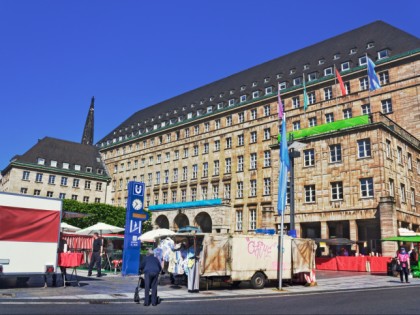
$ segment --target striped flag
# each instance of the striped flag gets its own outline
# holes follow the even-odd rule
[[[280,92],[280,84],[278,84],[278,117],[280,121],[283,117],[284,110],[284,106],[281,99]]]
[[[339,83],[340,88],[342,95],[343,96],[347,95],[347,93],[341,76],[337,68],[335,70],[336,77]]]
[[[290,168],[290,161],[289,157],[288,146],[286,136],[286,119],[285,114],[283,115],[281,131],[280,156],[280,162],[281,164],[279,168],[279,172],[278,195],[278,204],[277,208],[278,210],[278,214],[281,215],[285,208],[287,196],[287,190],[288,172]]]
[[[374,91],[375,90],[381,88],[380,82],[377,75],[375,71],[375,65],[373,61],[368,57],[367,58],[367,68],[369,83],[369,87],[370,91]]]

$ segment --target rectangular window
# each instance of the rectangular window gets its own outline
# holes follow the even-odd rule
[[[371,148],[370,139],[363,139],[357,141],[358,145],[358,157],[361,158],[370,157],[371,155]]]
[[[225,161],[225,174],[230,174],[231,172],[231,158],[226,158]]]
[[[36,182],[42,182],[43,174],[41,173],[37,173],[36,176]]]
[[[364,198],[369,198],[374,196],[373,185],[373,179],[371,178],[362,178],[364,179],[360,179],[360,183],[361,197]]]
[[[96,197],[94,202],[96,203],[100,203],[101,202],[101,198]]]
[[[245,102],[247,99],[247,95],[241,95],[240,98],[240,102]]]
[[[221,123],[220,119],[216,119],[218,120],[215,120],[215,129],[220,129],[221,127]]]
[[[177,182],[178,180],[178,169],[176,168],[174,169],[173,170],[173,182]]]
[[[237,171],[239,172],[243,172],[244,166],[244,157],[242,156],[238,156],[237,159],[238,162],[237,167]]]
[[[91,187],[91,181],[85,181],[85,189],[90,189]]]
[[[73,200],[77,200],[78,199],[78,195],[72,195],[71,198]]]
[[[270,167],[271,165],[271,151],[269,150],[265,151],[264,152],[264,167]]]
[[[397,160],[399,164],[402,164],[403,160],[402,162],[402,149],[401,147],[397,147]]]
[[[169,170],[164,170],[164,184],[168,184],[169,182]]]
[[[346,71],[350,69],[350,62],[345,62],[341,64],[341,71]]]
[[[226,139],[226,149],[228,149],[232,148],[232,139],[233,138],[229,137],[227,138]]]
[[[209,143],[204,143],[203,150],[203,154],[208,154],[209,152]]]
[[[312,203],[316,201],[315,190],[315,185],[306,185],[304,186],[305,194],[305,202],[308,203]]]
[[[162,202],[163,204],[167,204],[168,200],[168,192],[166,191],[164,191],[162,195]]]
[[[186,202],[187,198],[187,193],[186,189],[182,189],[181,192],[181,200],[182,202]]]
[[[252,93],[252,98],[255,99],[259,97],[260,95],[260,91],[255,91],[253,92]]]
[[[27,194],[28,189],[26,188],[21,188],[20,191],[21,194]]]
[[[96,185],[96,191],[102,191],[102,183],[97,182]]]
[[[209,122],[205,122],[207,123],[204,123],[204,130],[205,132],[209,132],[210,130],[210,126]]]
[[[265,90],[265,95],[267,95],[273,93],[273,89],[270,85],[269,87],[266,87]]]
[[[244,135],[242,134],[243,135],[238,135],[238,146],[243,146],[244,144]]]
[[[193,150],[193,156],[198,156],[199,152],[199,148],[198,145],[194,145]]]
[[[293,129],[294,131],[299,130],[300,130],[300,121],[296,121],[292,123],[293,127]]]
[[[343,198],[343,183],[341,182],[335,182],[331,183],[331,199],[334,200],[342,200]]]
[[[61,180],[61,185],[63,186],[67,186],[67,184],[68,178],[66,177],[62,177]]]
[[[197,179],[198,175],[198,165],[196,164],[195,163],[192,167],[192,179]]]
[[[59,193],[59,199],[65,199],[66,195],[65,193]]]
[[[196,201],[197,199],[197,189],[198,188],[194,187],[192,188],[191,189],[191,201]]]
[[[369,86],[368,79],[367,77],[362,77],[364,78],[360,78],[359,81],[360,85],[360,89],[363,91],[364,90],[368,90]]]
[[[332,113],[328,113],[324,115],[326,116],[325,117],[326,123],[329,123],[334,122],[334,114]]]
[[[79,186],[80,180],[78,179],[73,179],[73,186],[71,187],[76,188],[80,187]]]
[[[324,71],[324,76],[328,76],[333,74],[333,68],[331,67],[327,68],[325,68]]]
[[[299,108],[300,104],[300,99],[297,95],[296,97],[293,97],[292,100],[292,108],[294,109]]]
[[[249,212],[249,225],[250,223],[249,229],[251,230],[255,230],[257,225],[257,213],[256,209],[251,209]]]
[[[244,182],[241,181],[237,182],[237,196],[235,197],[239,198],[243,198],[243,183]]]
[[[351,93],[351,89],[350,82],[346,81],[348,82],[344,82],[344,87],[347,95],[349,95]]]
[[[214,176],[218,176],[220,171],[220,164],[219,160],[215,160],[214,163],[214,167],[213,174]]]
[[[242,231],[242,221],[243,217],[242,212],[243,214],[242,210],[237,210],[236,213],[236,230],[238,231]]]
[[[364,56],[360,57],[359,58],[359,66],[366,65],[367,63],[367,59],[365,54]]]
[[[300,77],[296,77],[298,78],[293,79],[293,85],[296,86],[302,84],[302,78]]]
[[[212,187],[212,198],[215,199],[219,198],[219,185],[217,184],[213,184]]]
[[[45,195],[49,198],[52,198],[53,196],[53,192],[51,191],[47,191],[47,195]]]
[[[189,156],[189,152],[188,148],[184,148],[183,151],[184,152],[183,156],[184,158],[188,158]]]
[[[175,190],[171,190],[171,201],[172,203],[176,203],[177,201],[177,191]]]
[[[352,118],[352,109],[350,108],[346,109],[344,109],[343,112],[343,118],[346,119]]]
[[[410,198],[411,202],[411,206],[413,206],[414,208],[415,204],[415,189],[413,188],[411,188],[411,194]]]
[[[264,131],[264,140],[270,140],[271,135],[271,131],[270,128],[265,128]]]
[[[227,116],[226,119],[226,126],[231,126],[232,124],[232,116],[230,115],[231,116]]]
[[[315,92],[312,92],[307,94],[308,98],[309,105],[311,105],[315,103],[316,101],[316,99]]]
[[[314,73],[309,73],[308,76],[308,82],[313,81],[317,79],[317,74],[318,76],[317,72],[312,72]]]
[[[224,198],[226,199],[230,199],[231,197],[231,185],[229,184],[224,184]]]
[[[387,100],[383,100],[381,101],[382,107],[382,113],[387,114],[392,113],[393,109],[392,111],[392,100],[390,99],[385,99]]]
[[[264,108],[264,116],[270,116],[271,110],[271,109],[270,105],[266,105],[262,108]]]
[[[279,89],[281,90],[286,89],[287,85],[287,83],[285,82],[281,82],[279,85]]]
[[[256,143],[257,141],[257,133],[256,131],[252,131],[250,135],[250,143]]]
[[[179,158],[179,150],[175,150],[174,153],[174,160],[178,160]]]
[[[364,104],[361,106],[362,112],[363,115],[370,114],[371,112],[370,104]]]
[[[395,196],[395,189],[394,180],[390,178],[389,181],[389,195],[393,197]]]
[[[34,190],[34,195],[37,196],[39,196],[41,191],[37,189]]]
[[[229,106],[233,106],[235,103],[235,99],[229,99],[228,104]]]
[[[256,109],[252,109],[250,112],[251,116],[250,114],[252,120],[258,119],[257,118],[257,111]]]
[[[208,198],[208,190],[207,186],[201,186],[201,199],[203,200],[207,200]]]
[[[165,161],[168,162],[170,161],[170,152],[166,152],[165,155]],[[136,162],[138,161],[135,161],[135,166],[136,166]],[[136,168],[138,167],[134,167]]]
[[[256,197],[257,193],[257,181],[255,180],[250,180],[250,197]]]
[[[208,177],[208,162],[204,162],[203,165],[203,177]]]
[[[251,153],[250,158],[250,169],[253,170],[257,168],[257,153]]]
[[[325,88],[324,89],[324,100],[329,100],[333,98],[332,89],[332,87],[327,87]]]
[[[303,150],[304,154],[304,166],[314,166],[315,164],[315,158],[314,149]]]
[[[54,175],[49,175],[49,177],[48,184],[52,184],[51,185],[55,184],[55,182],[56,176]]]
[[[30,172],[28,171],[23,171],[22,176],[22,180],[28,181],[29,179]]]
[[[195,125],[194,128],[194,135],[198,135],[199,133],[199,125]]]
[[[89,197],[88,196],[84,196],[83,199],[83,203],[88,203],[89,201]]]
[[[409,153],[407,153],[407,166],[408,170],[412,170],[412,155]]]
[[[271,194],[271,178],[264,178],[264,196],[267,196]]]
[[[392,158],[391,143],[391,141],[387,139],[386,140],[386,157],[388,158]]]
[[[400,195],[401,201],[402,203],[406,203],[406,193],[405,186],[404,184],[400,184]]]
[[[387,49],[385,49],[378,52],[378,60],[379,60],[389,57],[389,50]]]
[[[317,118],[315,117],[310,117],[309,120],[309,127],[313,127],[317,125]]]
[[[149,186],[153,185],[153,182],[152,173],[148,173],[148,180],[147,185]],[[120,182],[120,187],[121,185],[121,180]]]
[[[220,140],[215,140],[214,145],[214,151],[220,151]]]
[[[245,121],[245,117],[244,112],[240,112],[242,113],[238,113],[238,123],[243,123]]]
[[[390,82],[389,79],[389,75],[388,71],[383,71],[385,72],[382,72],[378,74],[379,76],[380,84],[383,85],[388,84]]]
[[[342,155],[341,148],[341,144],[330,145],[330,162],[333,163],[337,163],[342,161]]]

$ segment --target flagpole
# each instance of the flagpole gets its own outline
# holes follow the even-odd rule
[[[370,90],[370,84],[369,73],[368,56],[367,52],[365,53],[366,59],[366,65],[367,73],[368,85],[367,90],[368,88],[368,94],[369,108],[371,109],[372,107],[371,103]],[[370,113],[372,111],[370,110],[369,110]]]
[[[334,69],[335,85],[335,95],[336,105],[338,108],[338,103],[337,98],[338,100],[337,85],[337,79],[336,70],[336,66],[334,63]]]
[[[279,241],[279,247],[278,251],[279,255],[279,286],[278,288],[281,292],[282,288],[283,268],[283,260],[284,234],[284,215],[285,209],[283,209],[281,217]]]

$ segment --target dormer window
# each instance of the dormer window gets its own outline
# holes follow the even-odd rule
[[[346,71],[350,69],[350,62],[345,62],[341,64],[341,71]]]
[[[336,60],[338,60],[340,58],[340,54],[338,53],[334,54],[334,55],[333,59]]]
[[[235,103],[235,99],[231,99],[228,101],[228,105],[230,106],[233,106]]]
[[[270,81],[270,77],[266,77],[264,80],[264,83],[268,83]]]
[[[213,109],[213,107],[212,106],[208,106],[207,109],[207,113],[212,113]]]
[[[153,130],[159,129],[158,128],[158,124],[154,124],[153,126]]]
[[[64,162],[62,166],[63,169],[69,169],[69,163]]]
[[[245,95],[241,95],[240,98],[240,102],[245,102],[247,98],[247,96]]]
[[[351,50],[350,48],[350,55],[352,55],[356,53],[357,51],[357,49],[356,48],[352,48]]]
[[[317,72],[313,72],[313,73],[308,74],[308,81],[313,81],[317,79]]]
[[[327,67],[329,68],[325,68],[324,71],[324,76],[328,76],[333,74],[333,68],[331,67]]]
[[[219,98],[222,98],[224,95],[224,93],[220,93],[219,96]]]
[[[279,89],[281,90],[286,89],[287,85],[287,84],[284,80],[284,82],[279,83]]]
[[[293,85],[296,86],[302,84],[302,78],[300,77],[296,77],[298,78],[293,79]]]
[[[383,49],[385,50],[382,50],[377,53],[378,57],[378,61],[379,60],[389,57],[389,50],[387,49]]]
[[[235,91],[234,89],[233,89],[229,91],[230,95],[233,95]]]
[[[290,73],[289,71],[290,75],[291,75],[295,74],[296,70],[297,69],[290,69]]]
[[[280,73],[276,75],[276,78],[279,79],[283,77],[283,75],[284,74]]]
[[[203,105],[204,104],[204,100],[201,100],[200,103],[200,105]],[[190,106],[193,108],[193,105]],[[212,99],[211,100],[212,102]]]
[[[57,167],[57,161],[53,160],[51,160],[50,165],[52,167]]]
[[[193,117],[193,113],[191,112],[190,111],[187,115],[187,119],[191,119]]]
[[[267,95],[273,93],[273,87],[271,86],[267,87],[265,89],[265,95]]]
[[[252,87],[256,87],[257,86],[257,82],[256,81],[252,83]]]
[[[97,169],[97,174],[98,174],[102,175],[103,173],[103,169]]]
[[[223,102],[217,104],[217,109],[222,109],[223,107]]]
[[[86,167],[86,172],[88,173],[92,173],[92,167]]]
[[[243,86],[241,86],[240,90],[243,91],[247,88],[246,87],[244,84]]]
[[[309,68],[309,64],[305,64],[303,68],[304,70],[308,70]]]
[[[319,59],[318,64],[321,65],[325,63],[325,59]]]
[[[80,171],[81,170],[81,166],[77,164],[76,165],[75,163],[74,168],[76,171]]]
[[[252,94],[252,98],[254,99],[259,97],[260,92],[258,91],[254,91]]]
[[[38,158],[37,160],[37,164],[40,165],[45,165],[45,159],[41,158]]]
[[[359,57],[359,66],[366,65],[367,63],[367,59],[365,55],[361,57]]]
[[[374,42],[371,42],[367,43],[367,49],[370,49],[374,47]]]

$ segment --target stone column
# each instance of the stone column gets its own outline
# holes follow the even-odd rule
[[[299,223],[295,223],[295,227],[296,233],[297,238],[300,238],[301,236],[301,224]]]
[[[349,220],[349,224],[350,240],[357,241],[358,239],[358,228],[356,220]],[[356,253],[359,253],[359,246],[356,245],[358,244],[353,244],[351,247],[351,249],[356,251]]]
[[[381,197],[378,207],[379,211],[381,239],[388,237],[397,236],[397,218],[395,206],[395,202],[393,197]],[[398,246],[397,242],[391,241],[393,242],[382,242],[382,256],[394,256]]]
[[[321,221],[321,238],[324,239],[328,239],[329,237],[329,232],[328,225],[326,221]],[[329,255],[329,248],[326,246],[323,252],[323,255]]]

